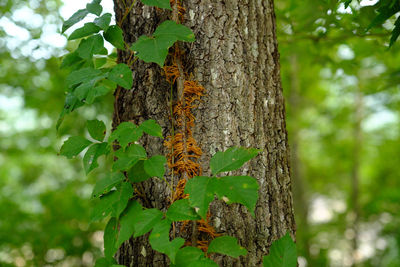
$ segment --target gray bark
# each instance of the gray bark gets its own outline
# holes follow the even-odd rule
[[[277,47],[273,1],[235,0],[224,1],[202,0],[182,1],[186,11],[184,24],[191,28],[197,37],[194,44],[181,44],[187,57],[182,61],[186,71],[193,74],[194,79],[205,87],[206,93],[199,105],[193,112],[196,117],[196,124],[193,135],[204,152],[201,161],[204,175],[211,175],[207,164],[213,154],[233,146],[255,147],[263,150],[263,153],[235,174],[250,175],[258,179],[260,187],[259,196],[254,219],[241,204],[228,206],[219,200],[213,203],[211,209],[211,223],[219,233],[237,237],[241,245],[249,251],[248,256],[237,259],[215,255],[211,256],[221,266],[261,266],[262,256],[266,254],[272,242],[289,231],[294,238],[295,226],[292,205],[291,186],[284,103],[279,72],[279,55]],[[132,90],[117,90],[114,117],[114,127],[123,121],[131,120],[137,123],[150,118],[155,119],[163,128],[165,137],[170,134],[169,108],[170,94],[170,87],[158,66],[137,61],[133,66],[134,85]],[[135,42],[141,34],[151,34],[159,24],[171,15],[168,11],[163,11],[137,3],[121,25],[128,45]],[[169,262],[165,256],[151,250],[145,236],[125,243],[117,254],[118,263],[128,266],[168,266]],[[171,193],[165,184],[156,179],[142,183],[139,188],[146,196],[145,205],[166,210]],[[168,153],[161,140],[147,136],[143,143],[150,155]],[[117,22],[121,19],[125,10],[123,0],[114,0]],[[126,62],[130,54],[119,51],[119,62]],[[128,7],[131,1],[125,1]]]

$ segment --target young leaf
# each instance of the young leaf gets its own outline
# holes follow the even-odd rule
[[[80,57],[84,58],[85,59],[92,59],[93,55],[96,54],[102,54],[104,47],[104,41],[100,34],[96,34],[96,35],[91,36],[88,38],[81,41],[79,46],[76,50]]]
[[[163,67],[165,59],[168,53],[168,49],[177,41],[183,41],[192,42],[195,40],[193,32],[190,29],[183,25],[170,20],[164,22],[157,28],[152,37],[142,36],[132,45],[131,49],[137,52],[137,56],[141,59],[146,62],[154,62]]]
[[[143,4],[150,6],[155,6],[160,8],[169,9],[167,10],[172,10],[171,6],[170,5],[170,0],[141,0]]]
[[[96,1],[91,2],[93,3],[89,3],[86,5],[86,9],[87,9],[89,13],[96,14],[94,15],[100,16],[100,15],[102,11],[102,6]]]
[[[297,257],[296,246],[288,232],[284,237],[272,243],[270,250],[269,255],[263,257],[263,267],[297,267]]]
[[[204,258],[204,252],[198,248],[190,246],[188,246],[179,250],[176,255],[175,260],[175,267],[185,267],[189,266],[193,263],[203,258]]]
[[[139,160],[144,159],[147,157],[145,149],[141,146],[136,144],[133,144],[129,146],[125,152],[121,149],[117,150],[115,154],[118,158],[118,160],[114,162],[113,166],[113,170],[127,170],[136,164]]]
[[[85,9],[80,9],[71,16],[68,20],[63,23],[62,29],[62,33],[63,33],[69,28],[86,17],[86,16],[89,12]]]
[[[216,178],[205,177],[203,176],[200,177],[198,176],[188,180],[185,187],[185,193],[189,194],[189,201],[191,206],[198,209],[197,213],[203,218],[205,218],[209,207],[209,204],[213,201],[214,197],[214,188],[212,184],[212,180]]]
[[[163,178],[165,173],[165,169],[164,166],[167,162],[165,156],[157,155],[150,158],[144,162],[144,168],[147,173],[148,174],[152,177],[156,177]]]
[[[153,120],[147,120],[143,122],[142,122],[139,128],[148,134],[153,136],[162,138],[162,129],[160,125],[155,122],[157,121]]]
[[[130,238],[133,234],[135,230],[133,221],[136,216],[139,216],[142,211],[142,206],[136,201],[130,201],[125,213],[120,219],[120,229],[118,239],[116,243],[117,247],[119,247],[122,243]]]
[[[127,174],[128,178],[131,182],[136,183],[142,182],[152,177],[146,172],[144,168],[144,164],[145,160],[139,160],[128,172]]]
[[[71,137],[66,141],[65,141],[61,148],[60,153],[61,155],[65,156],[70,159],[77,155],[81,152],[92,143],[92,142],[80,136],[73,136],[75,137]]]
[[[111,218],[107,224],[104,233],[104,253],[106,258],[112,258],[117,250],[118,249],[115,244],[116,243],[117,227],[117,221],[115,218]]]
[[[97,197],[103,194],[104,194],[108,193],[111,189],[120,183],[125,179],[125,177],[122,173],[118,172],[117,173],[113,173],[109,176],[107,176],[99,180],[96,184],[94,188],[92,193],[92,197]]]
[[[77,29],[69,36],[68,40],[73,40],[91,35],[95,33],[97,33],[102,29],[94,23],[92,22],[88,22],[90,23],[85,23],[83,27]]]
[[[130,68],[126,64],[120,63],[112,68],[108,75],[108,79],[116,83],[122,87],[126,89],[131,89],[131,88],[133,84],[132,72]]]
[[[199,220],[200,216],[196,214],[195,210],[189,204],[189,200],[187,199],[182,199],[177,201],[176,201],[169,207],[167,212],[166,214],[167,218],[173,221],[198,220]]]
[[[106,128],[105,123],[99,120],[90,120],[88,121],[87,122],[87,126],[90,136],[96,140],[100,141],[100,143],[104,139],[106,131]]]
[[[125,148],[129,143],[138,141],[142,135],[144,131],[134,124],[130,122],[124,122],[120,124],[119,124],[117,128],[112,132],[110,137],[109,140],[110,143],[116,140],[120,143],[118,144],[123,148]]]
[[[88,150],[85,154],[83,158],[84,169],[85,169],[86,174],[90,173],[92,170],[98,167],[98,163],[97,160],[99,156],[103,155],[108,154],[109,150],[108,144],[105,142],[103,143],[97,143],[90,146]]]
[[[220,178],[214,178],[217,179],[213,181],[213,186],[215,191],[220,199],[227,198],[227,203],[238,203],[242,204],[247,207],[252,214],[254,214],[255,207],[258,197],[258,190],[259,186],[255,178],[248,176],[228,176]]]
[[[211,170],[214,175],[223,172],[236,170],[243,166],[243,164],[251,159],[257,155],[261,151],[253,148],[248,149],[240,147],[232,147],[223,152],[218,152],[211,158],[210,162],[210,166]]]
[[[227,255],[236,258],[243,255],[243,256],[247,254],[247,250],[239,245],[236,238],[229,236],[222,236],[214,239],[209,245],[207,253],[217,253]]]
[[[162,218],[163,214],[160,210],[156,209],[146,209],[148,210],[143,210],[139,215],[135,217],[133,221],[134,225],[135,232],[134,233],[134,237],[137,237],[145,234],[151,230]]]
[[[110,13],[106,13],[101,16],[95,19],[94,22],[96,25],[105,31],[107,30],[111,21],[111,19],[112,15]]]
[[[133,189],[131,184],[127,182],[126,182],[122,184],[118,191],[118,199],[113,206],[113,211],[112,216],[119,218],[120,214],[123,212],[127,205],[129,201],[133,194]]]
[[[103,33],[105,39],[117,48],[122,50],[124,49],[124,45],[123,32],[121,28],[116,25],[111,25],[113,26],[110,26],[104,34]]]

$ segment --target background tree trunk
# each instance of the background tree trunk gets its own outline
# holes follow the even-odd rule
[[[214,254],[213,258],[222,266],[259,266],[271,243],[289,231],[294,237],[295,227],[292,205],[291,187],[284,103],[279,72],[279,55],[277,47],[273,1],[233,0],[226,1],[200,0],[182,1],[186,11],[184,24],[192,29],[196,37],[196,43],[182,45],[186,55],[183,64],[186,71],[206,89],[206,93],[198,107],[193,112],[196,117],[196,125],[192,134],[204,152],[200,161],[203,167],[203,175],[210,175],[208,165],[211,155],[233,146],[256,147],[264,152],[236,173],[256,177],[260,186],[259,197],[254,220],[243,206],[237,205],[229,206],[218,200],[211,207],[211,223],[218,232],[237,237],[242,246],[248,249],[248,255],[239,260]],[[132,90],[117,90],[115,96],[114,127],[121,122],[131,120],[137,123],[147,119],[155,119],[163,128],[164,136],[170,135],[170,85],[166,82],[161,69],[155,64],[147,64],[139,60],[133,66],[134,84]],[[159,24],[170,16],[170,12],[144,6],[139,1],[121,24],[127,44],[135,42],[141,34],[151,34]],[[127,266],[169,266],[167,258],[151,249],[144,236],[124,243],[117,255],[118,262]],[[156,179],[141,184],[139,189],[146,195],[143,205],[164,209],[168,207],[168,199],[171,193],[164,183]],[[150,155],[168,153],[161,140],[147,136],[143,143]],[[131,1],[114,0],[117,21],[121,20],[125,12],[125,4],[129,7]],[[129,57],[129,53],[119,52],[119,62],[126,62]]]

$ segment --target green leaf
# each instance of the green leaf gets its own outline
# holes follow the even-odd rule
[[[92,22],[88,22],[90,23],[85,23],[83,27],[77,29],[69,36],[68,40],[72,40],[84,37],[97,33],[102,29],[94,23]]]
[[[141,0],[143,4],[150,6],[154,6],[165,9],[172,10],[171,6],[170,5],[170,0]]]
[[[183,41],[192,42],[195,40],[193,32],[190,29],[183,25],[170,20],[168,20],[159,25],[152,37],[142,36],[132,45],[131,49],[137,52],[137,56],[141,59],[146,62],[154,62],[163,67],[165,59],[168,53],[168,49],[177,41]]]
[[[263,257],[263,267],[297,267],[297,257],[296,246],[288,232],[284,237],[272,243],[270,250],[269,255]]]
[[[115,154],[118,158],[118,160],[114,162],[113,166],[113,170],[127,170],[133,166],[141,159],[145,159],[147,156],[145,149],[141,146],[136,144],[132,144],[125,150],[127,151],[123,151],[123,149],[120,149],[115,152]]]
[[[393,29],[390,41],[389,47],[393,46],[393,45],[396,41],[398,38],[400,34],[400,18],[399,16],[395,22],[395,28]]]
[[[86,16],[89,12],[85,9],[80,9],[71,16],[68,20],[63,23],[62,29],[62,33],[63,33],[69,28],[86,17]]]
[[[154,250],[158,251],[167,255],[170,259],[172,263],[174,263],[176,254],[180,248],[184,245],[185,241],[183,238],[176,238],[170,242],[169,234],[171,226],[171,221],[167,220],[162,220],[155,225],[149,237],[149,242]]]
[[[153,229],[149,237],[149,242],[154,250],[158,251],[162,253],[165,253],[167,249],[170,244],[169,238],[169,234],[171,226],[171,221],[165,219],[160,221],[159,221],[155,224]],[[183,242],[181,246],[182,246],[184,242]]]
[[[95,19],[94,22],[96,25],[105,31],[107,30],[111,21],[112,15],[113,14],[107,13],[106,13],[101,16]]]
[[[160,210],[156,209],[146,209],[148,210],[143,210],[139,215],[135,217],[133,221],[134,225],[135,232],[134,233],[134,237],[137,237],[145,234],[151,230],[162,218],[163,214]]]
[[[187,267],[219,267],[219,265],[210,259],[208,258],[201,258],[197,261],[192,263]]]
[[[105,57],[95,57],[94,60],[94,68],[98,69],[105,65],[106,63],[107,65],[107,58]]]
[[[136,125],[131,122],[122,122],[112,133],[109,139],[110,143],[116,140],[118,141],[120,146],[124,148],[130,143],[135,142],[139,140],[143,133],[142,129],[139,129]]]
[[[195,262],[201,260],[199,259],[204,258],[204,252],[198,248],[190,246],[188,246],[179,250],[176,255],[175,262],[175,267],[186,267]]]
[[[83,162],[86,174],[90,173],[92,170],[98,167],[98,164],[97,160],[99,156],[108,154],[109,150],[108,143],[104,142],[102,143],[97,143],[90,146],[88,150],[85,154],[83,158]]]
[[[111,218],[107,224],[104,233],[104,253],[106,258],[112,258],[118,249],[115,244],[116,243],[117,227],[117,221],[115,218]]]
[[[131,184],[126,182],[124,184],[123,182],[121,186],[118,190],[118,195],[117,200],[113,205],[113,209],[112,216],[119,218],[120,214],[123,212],[127,205],[129,201],[133,194],[133,189]]]
[[[259,187],[256,179],[252,177],[248,176],[225,176],[227,177],[216,178],[213,182],[213,186],[216,193],[220,199],[222,199],[229,204],[232,203],[238,203],[242,204],[248,208],[250,212],[254,215],[255,206],[258,198],[258,189]]]
[[[98,3],[95,1],[91,2],[93,3],[89,3],[86,5],[86,9],[87,9],[89,13],[96,14],[94,15],[100,16],[100,15],[102,11],[102,6]]]
[[[352,1],[353,0],[345,0],[344,3],[346,9],[350,4]]]
[[[71,93],[68,93],[66,97],[63,109],[60,114],[56,124],[56,130],[58,130],[63,120],[65,115],[82,106],[84,103],[80,101],[79,100],[76,96]]]
[[[156,177],[163,178],[165,173],[165,169],[164,166],[167,162],[165,156],[157,155],[150,158],[144,162],[144,168],[147,173],[152,177]]]
[[[123,50],[124,48],[124,42],[123,33],[122,29],[119,26],[115,25],[111,25],[104,34],[104,38],[113,45],[117,48]]]
[[[67,141],[65,141],[60,150],[60,154],[70,159],[76,156],[92,143],[92,142],[80,136],[75,136],[73,137],[69,137]]]
[[[117,246],[118,247],[132,236],[135,230],[133,221],[135,217],[139,216],[142,211],[142,206],[136,201],[130,201],[126,210],[126,211],[122,217],[121,215],[120,222],[120,229],[117,244],[116,242]]]
[[[83,60],[76,51],[73,52],[68,54],[64,56],[61,64],[60,67],[62,69],[78,66],[86,61]]]
[[[196,220],[197,220],[201,219],[199,215],[197,215],[194,209],[189,204],[189,200],[187,199],[183,199],[176,201],[169,207],[167,212],[166,215],[170,220],[175,221]]]
[[[185,187],[185,193],[189,194],[189,202],[192,207],[196,208],[197,212],[202,218],[206,218],[207,210],[208,212],[209,204],[214,200],[214,187],[212,183],[213,179],[215,180],[215,178],[206,177],[202,176],[198,176],[188,180]]]
[[[100,70],[92,68],[85,68],[71,72],[66,79],[66,83],[68,87],[72,87],[81,83],[91,81],[95,79],[103,73]]]
[[[181,24],[177,24],[176,22],[171,20],[167,20],[158,26],[153,35],[155,37],[174,39],[177,41],[194,42],[195,38],[194,34],[191,30],[191,29]]]
[[[118,199],[118,192],[119,191],[115,190],[107,194],[100,197],[100,198],[96,203],[92,209],[91,214],[91,222],[93,222],[101,220],[107,216],[112,212],[114,203],[119,200]]]
[[[100,97],[105,95],[111,91],[111,89],[105,86],[101,85],[95,87],[90,90],[89,91],[86,97],[86,103],[88,104],[92,104],[96,98]]]
[[[88,121],[87,122],[87,126],[90,136],[96,140],[100,141],[100,143],[104,139],[106,131],[106,128],[105,123],[99,120],[90,120]]]
[[[94,188],[92,193],[92,197],[97,197],[103,194],[104,194],[108,193],[111,189],[120,183],[125,179],[125,177],[122,173],[118,172],[117,173],[113,173],[109,176],[107,176],[99,180],[96,184]]]
[[[248,149],[240,147],[232,147],[223,152],[218,152],[211,158],[210,162],[210,166],[211,170],[214,175],[223,172],[236,170],[243,166],[243,164],[256,156],[260,151],[260,150],[252,148]]]
[[[108,259],[103,257],[104,258],[101,258],[97,259],[95,264],[94,267],[109,267],[116,263],[114,259],[113,258],[109,259],[108,257]]]
[[[137,183],[145,181],[151,177],[145,170],[144,168],[144,164],[145,160],[140,160],[129,170],[127,175],[129,180],[135,183]]]
[[[139,128],[148,134],[152,136],[158,137],[162,138],[162,129],[160,125],[155,122],[157,121],[153,120],[145,120],[139,127]]]
[[[87,96],[90,89],[93,88],[94,81],[88,81],[90,82],[85,82],[81,84],[76,88],[74,89],[73,93],[80,101],[84,100]]]
[[[108,75],[108,79],[116,83],[122,87],[126,89],[131,89],[133,84],[133,80],[132,73],[131,69],[126,64],[120,63],[112,68]]]
[[[240,256],[243,256],[247,254],[247,250],[239,245],[236,238],[229,236],[223,236],[213,239],[209,246],[207,253],[217,253],[227,255],[232,257],[237,258]]]
[[[88,38],[81,41],[79,46],[76,50],[80,57],[84,58],[85,59],[92,59],[94,54],[102,54],[104,47],[104,41],[100,34],[96,34],[96,35],[91,36]]]
[[[383,6],[378,9],[379,14],[376,16],[367,28],[367,31],[371,29],[371,28],[382,24],[389,18],[398,12],[400,4],[398,4],[391,7],[389,6]]]

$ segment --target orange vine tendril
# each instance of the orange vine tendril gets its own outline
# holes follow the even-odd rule
[[[168,66],[164,66],[164,73],[167,81],[172,85],[176,84],[178,78],[183,78],[183,92],[173,104],[171,119],[173,124],[177,129],[173,136],[168,136],[164,144],[170,152],[167,155],[168,165],[172,172],[181,178],[178,182],[172,195],[172,203],[178,200],[187,198],[190,196],[184,193],[185,186],[188,179],[201,175],[202,171],[201,165],[196,161],[202,156],[202,151],[193,137],[193,128],[195,125],[195,117],[192,113],[192,110],[197,107],[196,102],[201,101],[201,97],[204,95],[205,89],[196,81],[189,79],[187,73],[182,73],[181,58],[183,54],[176,44],[172,58],[172,64]],[[209,239],[213,239],[219,235],[209,223],[211,214],[209,212],[206,219],[202,219],[197,221],[198,232],[200,233],[199,238],[205,238],[197,241],[197,247],[206,252],[209,244]],[[186,9],[182,7],[179,0],[170,0],[171,6],[175,5],[178,12],[178,19],[182,21]],[[188,220],[181,225],[181,232],[190,224]],[[186,241],[186,245],[190,245],[192,241]]]

